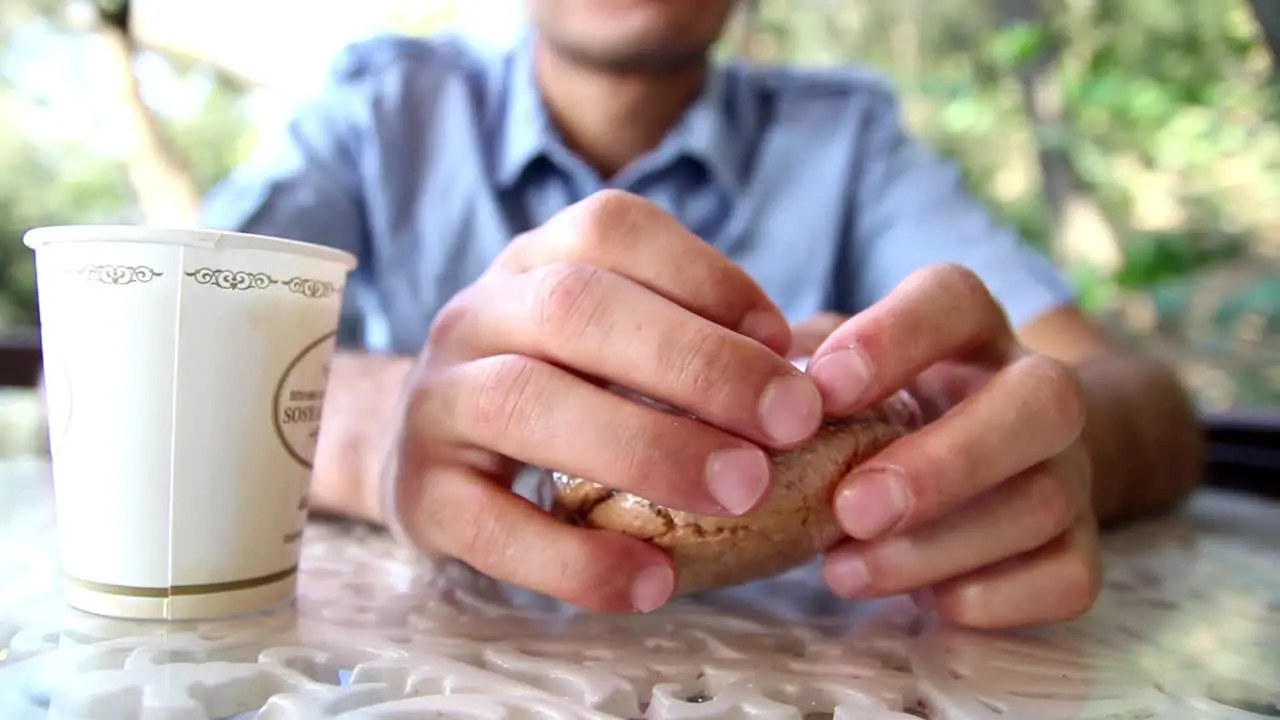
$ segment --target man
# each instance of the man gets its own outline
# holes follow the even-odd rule
[[[638,539],[562,525],[508,488],[524,466],[562,468],[682,509],[736,515],[759,505],[771,481],[766,451],[800,446],[825,416],[849,413],[905,386],[917,391],[932,422],[850,473],[832,499],[849,538],[825,554],[823,573],[833,591],[851,599],[911,591],[954,622],[976,627],[1006,627],[1073,617],[1090,607],[1099,588],[1097,525],[1177,501],[1195,484],[1200,450],[1192,410],[1169,368],[1119,350],[1076,309],[1061,277],[967,194],[954,167],[905,134],[890,90],[857,72],[711,68],[707,53],[733,10],[732,0],[528,0],[535,32],[513,51],[489,58],[450,40],[379,39],[353,46],[337,62],[324,95],[299,112],[277,152],[230,177],[209,200],[207,225],[321,242],[354,251],[362,262],[347,286],[343,348],[334,363],[314,481],[315,506],[390,524],[424,552],[461,559],[483,572],[593,609],[648,612],[668,601],[675,579],[669,557]],[[609,382],[676,406],[691,417],[666,415],[601,388]],[[787,360],[812,355],[807,373]]]

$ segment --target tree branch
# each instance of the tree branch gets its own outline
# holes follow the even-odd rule
[[[1051,32],[1034,56],[1014,68],[1027,117],[1037,135],[1036,146],[1043,196],[1049,209],[1053,232],[1052,245],[1055,259],[1064,264],[1086,263],[1112,273],[1118,269],[1123,259],[1119,238],[1100,205],[1092,195],[1067,149],[1048,145],[1038,136],[1044,129],[1064,129],[1068,124],[1064,93],[1058,71],[1062,48],[1060,40]],[[999,0],[997,6],[1002,24],[1006,26],[1028,23],[1043,26],[1046,20],[1045,9],[1039,0]]]
[[[170,144],[153,112],[144,101],[134,68],[136,48],[130,30],[128,0],[108,6],[98,3],[99,16],[95,34],[109,50],[113,62],[105,71],[115,75],[111,78],[129,134],[123,160],[143,216],[148,224],[183,226],[193,222],[197,215],[200,202],[200,193],[180,156]]]
[[[1280,85],[1280,3],[1275,0],[1250,0],[1250,4],[1253,14],[1261,29],[1262,37],[1272,58],[1272,80],[1274,84]]]
[[[174,45],[170,45],[153,38],[140,38],[134,37],[135,49],[156,53],[177,64],[195,66],[213,73],[219,81],[237,90],[248,91],[261,87],[263,83],[261,79],[226,66],[210,58]]]

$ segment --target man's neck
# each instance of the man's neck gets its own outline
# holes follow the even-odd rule
[[[604,178],[609,179],[646,152],[656,147],[698,95],[707,71],[706,65],[695,66],[686,71],[660,75],[621,75],[603,72],[572,63],[539,42],[534,47],[536,78],[549,113],[566,143]]]

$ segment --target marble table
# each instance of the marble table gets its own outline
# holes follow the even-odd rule
[[[1087,718],[1094,720],[1165,718],[1240,719],[1280,716],[1280,505],[1204,490],[1181,513],[1127,528],[1108,537],[1106,589],[1094,611],[1077,622],[1020,633],[984,634],[946,627],[899,599],[863,604],[840,603],[824,593],[811,567],[728,592],[678,602],[650,616],[592,616],[487,580],[456,566],[426,567],[377,530],[317,520],[307,531],[298,602],[266,613],[228,621],[173,624],[113,621],[69,610],[59,597],[50,485],[45,466],[33,461],[0,467],[0,718],[263,718],[417,718],[546,720],[600,718],[790,720],[924,718],[954,720]]]

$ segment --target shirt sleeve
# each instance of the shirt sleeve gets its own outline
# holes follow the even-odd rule
[[[967,190],[958,166],[910,136],[903,126],[898,107],[890,92],[877,93],[860,138],[852,221],[853,238],[849,249],[852,307],[861,309],[883,298],[913,271],[937,263],[954,263],[968,267],[982,279],[1017,328],[1050,310],[1076,301],[1072,287],[1050,261],[1012,229],[1000,223],[982,202]]]
[[[202,204],[200,224],[207,228],[267,235],[339,248],[355,255],[360,265],[348,276],[342,304],[338,346],[378,351],[386,344],[379,331],[386,323],[373,280],[372,255],[357,149],[368,102],[365,93],[349,72],[350,58],[341,54],[334,64],[321,91],[299,106],[281,133],[267,138],[249,161],[235,169],[212,190]]]

